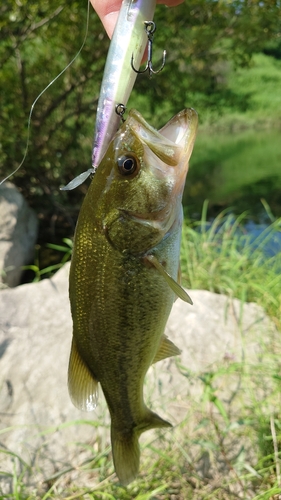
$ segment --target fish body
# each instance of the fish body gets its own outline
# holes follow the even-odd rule
[[[129,484],[137,474],[139,466],[139,450],[138,439],[141,433],[151,428],[171,426],[167,422],[147,408],[143,399],[143,385],[146,372],[152,363],[169,356],[179,354],[180,350],[163,334],[176,295],[190,302],[188,295],[178,284],[182,210],[181,200],[189,161],[196,133],[197,117],[195,111],[188,109],[178,114],[158,132],[149,126],[137,111],[132,110],[112,141],[92,181],[82,205],[77,224],[70,273],[70,298],[73,323],[73,339],[69,365],[69,393],[74,404],[81,409],[94,410],[97,400],[97,384],[100,382],[111,416],[111,438],[114,464],[117,475],[123,484]]]
[[[110,46],[106,62],[100,93],[98,104],[92,158],[92,164],[95,169],[99,164],[111,140],[115,134],[120,123],[120,117],[116,112],[116,106],[120,104],[126,106],[129,97],[136,79],[137,74],[133,69],[131,65],[131,58],[134,57],[135,68],[139,68],[141,61],[147,42],[147,35],[145,29],[145,21],[152,21],[156,4],[156,0],[123,0],[119,15]]]

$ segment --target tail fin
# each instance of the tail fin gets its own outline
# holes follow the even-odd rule
[[[116,473],[122,485],[127,485],[133,481],[137,475],[139,470],[140,454],[140,450],[138,440],[140,435],[149,429],[163,427],[173,427],[170,423],[164,420],[156,414],[148,410],[147,418],[134,428],[129,431],[121,431],[116,429],[112,423],[111,430],[111,437],[113,460]]]
[[[125,434],[126,433],[115,432],[114,427],[111,430],[111,438],[113,458],[114,465],[116,473],[120,481],[124,486],[127,485],[134,480],[139,470],[140,452],[138,440],[139,436],[135,430],[133,430]]]

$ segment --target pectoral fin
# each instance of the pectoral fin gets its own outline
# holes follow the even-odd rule
[[[179,261],[179,264],[177,276],[177,282],[180,286],[181,284],[181,276],[182,278],[181,270],[181,266]],[[175,296],[175,300],[173,301],[175,301],[180,297],[176,296]]]
[[[181,284],[182,278],[181,268],[180,261],[179,264],[177,276],[177,280],[178,284],[182,285]]]
[[[163,335],[160,344],[159,348],[152,363],[155,363],[166,358],[173,356],[180,355],[181,351],[171,340],[170,341],[166,335]]]
[[[184,301],[192,305],[193,303],[191,299],[187,293],[181,286],[181,285],[174,280],[167,272],[154,255],[148,255],[144,258],[151,264],[159,271],[175,294]]]
[[[98,381],[94,379],[91,373],[78,352],[75,342],[73,339],[71,349],[68,372],[68,386],[69,394],[73,404],[79,409],[85,411],[91,411],[95,409],[97,405],[98,395]]]

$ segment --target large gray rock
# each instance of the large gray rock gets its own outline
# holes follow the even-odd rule
[[[21,267],[31,262],[34,252],[34,246],[37,238],[38,226],[37,218],[34,212],[28,205],[14,185],[9,182],[5,182],[0,188],[0,282],[4,283],[10,287],[14,287],[19,284],[22,272]]]
[[[59,467],[69,464],[78,453],[74,442],[94,442],[99,436],[109,442],[109,416],[101,393],[97,412],[83,413],[72,407],[67,390],[67,369],[72,327],[68,297],[68,277],[69,267],[67,263],[52,279],[11,289],[1,290],[0,295],[0,440],[2,445],[28,459],[40,455],[40,466],[44,476],[50,475]],[[233,359],[238,361],[247,358],[250,363],[255,363],[264,348],[259,340],[268,338],[273,327],[262,309],[254,304],[243,304],[238,300],[204,291],[195,290],[190,292],[194,305],[190,306],[177,299],[169,320],[166,333],[182,350],[182,355],[176,359],[168,359],[154,365],[148,373],[145,390],[146,401],[165,418],[178,423],[185,417],[190,398],[199,398],[198,387],[189,383],[188,375],[211,370],[213,365],[224,364]],[[79,425],[66,423],[82,420]],[[97,423],[96,427],[91,425],[93,421]]]

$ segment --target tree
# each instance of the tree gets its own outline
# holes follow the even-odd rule
[[[267,43],[277,43],[281,36],[281,0],[235,0],[188,0],[172,10],[158,5],[156,13],[155,57],[160,59],[162,49],[167,48],[168,54],[166,66],[162,74],[149,80],[146,75],[139,77],[130,104],[138,108],[152,124],[159,127],[173,114],[187,105],[197,108],[202,119],[205,109],[216,109],[219,114],[226,106],[242,109],[248,104],[227,90],[226,85],[229,65],[242,65],[249,64],[252,54],[265,48]],[[54,213],[63,213],[62,205],[74,206],[79,204],[86,187],[82,186],[73,193],[59,193],[59,186],[63,185],[90,166],[91,152],[96,107],[103,70],[109,43],[99,20],[90,7],[89,28],[85,45],[76,60],[38,99],[32,115],[29,152],[23,165],[13,179],[30,203],[37,206],[50,217]],[[0,48],[1,138],[0,161],[1,176],[6,176],[18,166],[24,154],[27,134],[27,120],[32,103],[42,91],[70,62],[81,46],[86,28],[87,18],[87,5],[81,0],[37,2],[7,0],[0,8],[1,43]]]

